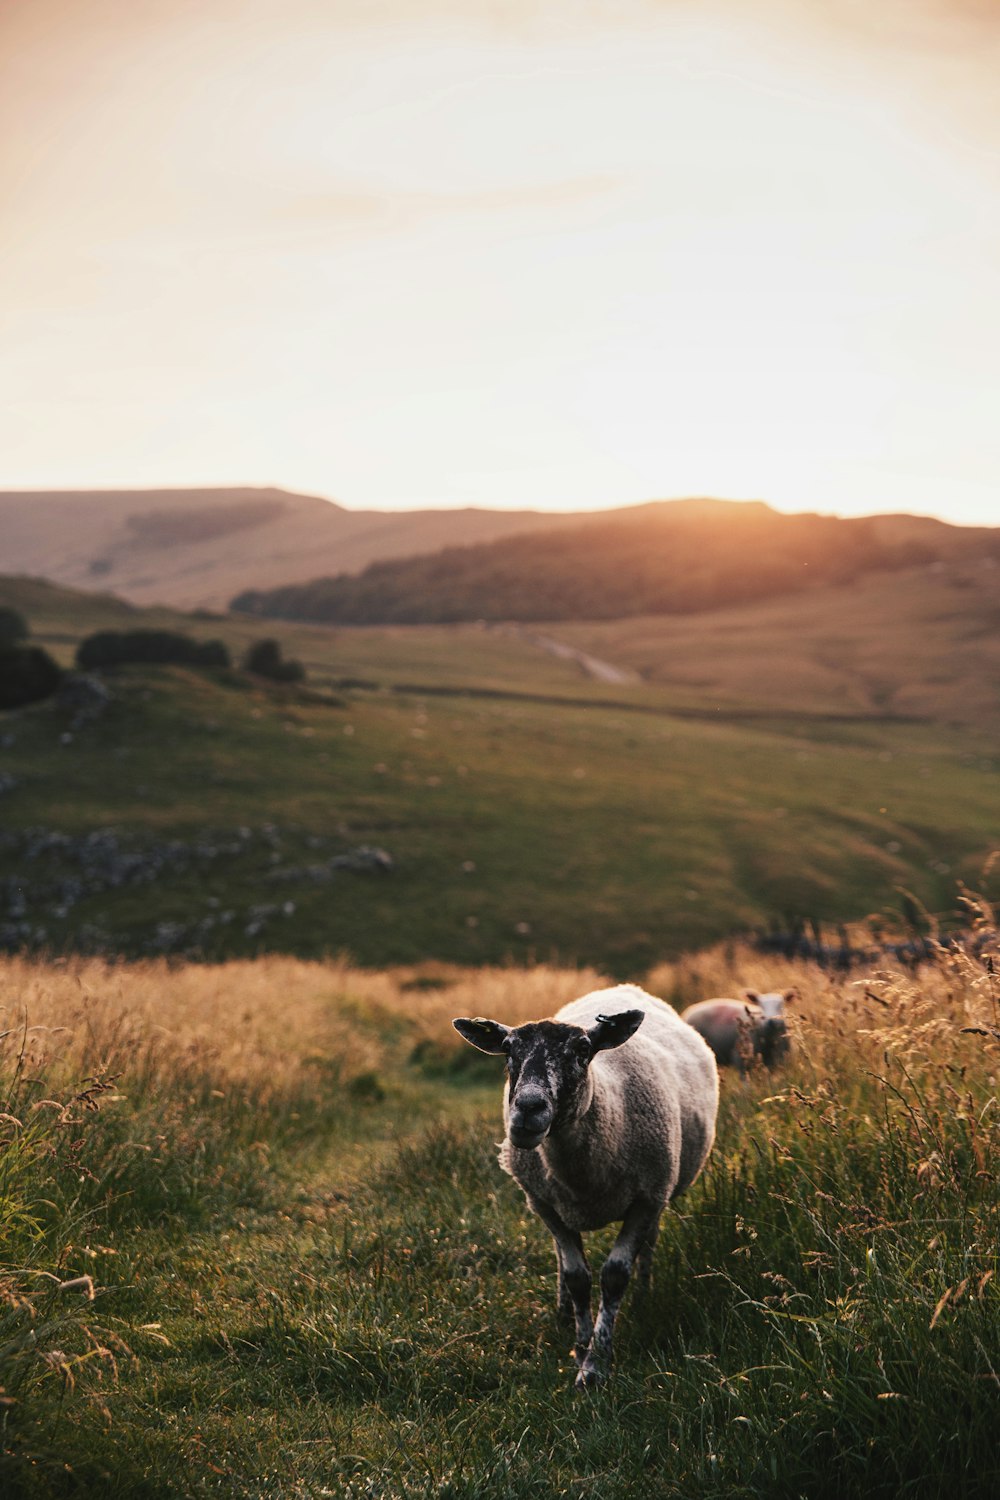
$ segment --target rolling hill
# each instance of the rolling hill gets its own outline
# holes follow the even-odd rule
[[[308,667],[306,690],[275,689],[238,672],[133,666],[108,675],[113,700],[102,715],[83,724],[55,700],[0,716],[0,941],[7,945],[142,954],[348,953],[367,966],[436,958],[476,964],[552,956],[634,979],[664,957],[792,913],[836,924],[896,905],[903,886],[934,912],[953,910],[957,876],[976,888],[1000,837],[1000,681],[994,596],[960,566],[895,572],[707,614],[558,627],[557,637],[643,671],[628,686],[585,678],[576,660],[550,655],[533,631],[475,626],[357,627],[346,630],[279,622],[265,628]],[[81,637],[97,629],[151,626],[224,639],[237,661],[262,624],[251,617],[197,618],[15,579],[0,582],[0,600],[28,616],[36,639],[68,664]],[[391,870],[342,863],[367,846],[390,854]]]
[[[236,592],[314,578],[319,572],[351,572],[379,559],[406,556],[456,542],[473,543],[558,524],[558,518],[528,511],[461,510],[390,512],[350,510],[324,499],[272,489],[238,488],[83,492],[0,492],[0,568],[4,573],[41,577],[79,589],[105,589],[139,605],[161,604],[184,608],[222,608]]]
[[[855,580],[867,574],[941,565],[959,559],[978,564],[1000,561],[1000,529],[962,529],[906,516],[842,520],[810,514],[781,515],[761,503],[704,500],[665,502],[582,518],[530,534],[370,564],[363,572],[238,594],[232,602],[235,610],[260,616],[331,623],[437,623],[475,620],[536,622],[596,620],[705,611]]]

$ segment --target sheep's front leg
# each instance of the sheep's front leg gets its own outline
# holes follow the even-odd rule
[[[562,1255],[558,1242],[554,1242],[557,1265],[557,1312],[561,1319],[573,1319],[575,1315],[574,1303],[568,1284]]]
[[[549,1230],[555,1243],[558,1271],[558,1310],[572,1313],[575,1320],[575,1334],[574,1357],[581,1367],[588,1353],[593,1335],[593,1323],[591,1309],[591,1273],[586,1259],[580,1234],[567,1226],[551,1205],[533,1198],[528,1203]]]
[[[581,1390],[596,1384],[603,1378],[611,1362],[614,1325],[637,1255],[645,1262],[650,1257],[658,1230],[660,1209],[640,1200],[631,1206],[625,1216],[621,1230],[601,1272],[601,1299],[590,1347],[582,1361],[575,1385]]]

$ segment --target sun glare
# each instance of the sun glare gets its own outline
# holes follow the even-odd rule
[[[23,144],[4,148],[14,223],[6,281],[8,416],[1,431],[5,485],[277,482],[363,505],[605,506],[688,492],[763,497],[787,508],[924,509],[961,520],[990,520],[997,499],[999,389],[990,353],[1000,341],[996,267],[982,247],[1000,233],[992,157],[955,141],[940,111],[915,109],[912,64],[867,41],[834,39],[800,6],[628,7],[618,19],[600,6],[574,22],[560,3],[520,12],[503,28],[477,11],[399,12],[392,26],[305,4],[258,7],[253,24],[234,29],[222,0],[198,11],[164,5],[148,30],[136,19],[89,37],[69,9],[50,30],[26,22],[9,104]],[[74,45],[94,68],[69,68]]]

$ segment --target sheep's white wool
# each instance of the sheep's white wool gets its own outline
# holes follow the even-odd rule
[[[665,1204],[696,1180],[713,1144],[718,1100],[718,1078],[714,1057],[702,1038],[662,1001],[629,984],[590,993],[562,1008],[554,1018],[511,1028],[483,1019],[455,1021],[459,1032],[482,1050],[507,1053],[509,1074],[504,1100],[506,1138],[500,1149],[501,1166],[521,1185],[529,1204],[552,1232],[557,1254],[560,1308],[576,1317],[577,1386],[594,1384],[610,1360],[614,1321],[635,1262],[646,1279]],[[596,1324],[591,1320],[591,1277],[579,1234],[620,1220],[623,1227],[601,1272],[601,1298]]]
[[[760,993],[747,989],[742,999],[718,998],[697,1002],[682,1013],[682,1021],[695,1029],[711,1048],[720,1066],[734,1066],[744,1073],[756,1057],[768,1068],[781,1061],[788,1053],[789,1045],[785,1006],[795,998],[795,991]]]

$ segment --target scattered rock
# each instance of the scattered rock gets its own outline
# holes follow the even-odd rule
[[[337,871],[345,870],[357,873],[389,874],[394,868],[394,860],[388,852],[378,847],[361,846],[347,853],[333,856],[324,863],[316,863],[305,866],[285,866],[275,868],[268,872],[267,880],[279,882],[300,882],[318,884],[328,882]]]
[[[329,862],[334,869],[347,869],[355,871],[370,871],[381,874],[388,874],[394,869],[394,862],[392,856],[382,848],[370,846],[361,846],[347,854],[336,856]]]
[[[339,872],[388,874],[394,867],[394,859],[385,849],[363,845],[307,866],[283,866],[285,836],[274,824],[267,824],[257,831],[245,826],[229,833],[207,832],[194,841],[171,840],[138,846],[112,827],[77,835],[50,828],[35,827],[19,832],[0,833],[0,857],[9,867],[0,877],[0,952],[36,947],[48,940],[48,931],[35,925],[41,916],[64,923],[81,901],[112,891],[190,875],[200,881],[212,866],[255,862],[261,880],[309,885],[329,881]],[[61,939],[62,945],[79,952],[175,954],[200,952],[205,939],[216,929],[242,922],[245,937],[257,937],[274,918],[289,919],[298,910],[296,900],[258,902],[241,911],[222,910],[219,896],[207,896],[204,915],[189,922],[163,921],[152,923],[144,934],[117,937],[94,924],[81,924]],[[324,837],[295,833],[310,848],[323,847]],[[0,792],[6,789],[0,772]]]
[[[112,701],[112,695],[106,684],[93,673],[70,673],[61,682],[56,697],[57,708],[70,714],[70,728],[75,731],[100,717]]]

